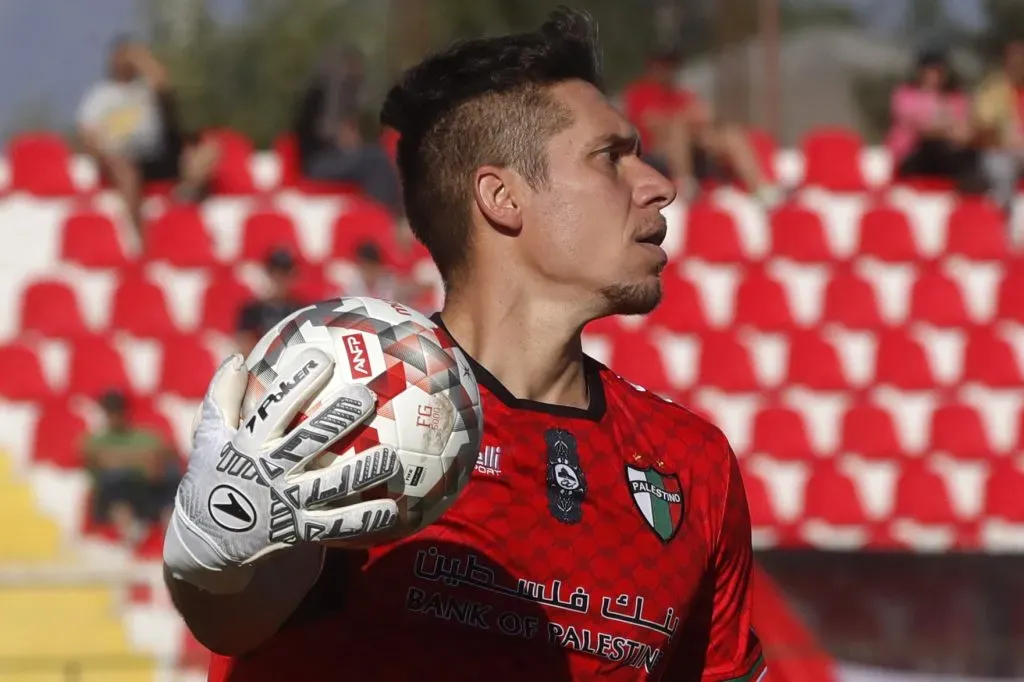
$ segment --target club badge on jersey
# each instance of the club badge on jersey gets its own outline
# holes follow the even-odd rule
[[[625,468],[627,482],[635,505],[647,524],[662,541],[667,543],[674,537],[681,525],[684,509],[684,502],[681,482],[677,475],[663,473],[650,466],[641,468],[627,464]]]
[[[576,524],[582,520],[582,506],[587,490],[586,478],[580,464],[576,438],[568,431],[561,429],[549,429],[545,434],[548,464],[546,477],[549,509],[555,519],[565,524]]]

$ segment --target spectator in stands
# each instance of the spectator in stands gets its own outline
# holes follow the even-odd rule
[[[975,93],[973,105],[974,124],[978,132],[978,140],[982,148],[982,163],[993,197],[1004,209],[1009,210],[1024,166],[1024,39],[1016,39],[1004,48],[1002,68],[988,76],[980,85]]]
[[[128,418],[126,397],[120,391],[109,391],[98,399],[106,418],[105,429],[86,438],[83,448],[85,462],[93,483],[91,514],[95,522],[114,526],[122,540],[132,546],[143,539],[152,523],[166,523],[181,475],[178,459],[172,448],[156,433],[132,424]]]
[[[779,192],[768,183],[746,133],[739,127],[717,121],[709,105],[696,94],[676,84],[682,58],[675,51],[663,50],[650,55],[645,73],[624,92],[625,115],[638,127],[649,163],[676,180],[684,197],[693,198],[701,181],[737,178],[769,206],[779,200]]]
[[[357,245],[353,266],[342,275],[342,289],[347,296],[365,296],[397,301],[413,306],[429,287],[425,287],[400,275],[386,263],[380,248],[376,243],[368,241]]]
[[[889,133],[887,143],[893,159],[898,177],[941,177],[962,180],[975,171],[977,164],[977,153],[972,144],[968,101],[943,52],[930,50],[920,53],[912,77],[893,92],[891,99],[892,126]]]
[[[365,63],[362,54],[352,46],[330,50],[309,81],[300,101],[293,131],[296,139],[301,173],[311,179],[349,183],[360,186],[364,192],[399,216],[403,214],[402,198],[397,174],[386,152],[381,145],[367,141],[362,135],[360,124]]]
[[[291,253],[284,249],[277,249],[270,254],[265,263],[265,270],[269,286],[267,295],[253,300],[245,304],[240,311],[237,326],[237,343],[240,351],[247,354],[265,333],[281,320],[302,307],[303,303],[296,299],[293,292],[296,272],[296,263]]]
[[[182,131],[175,96],[164,67],[143,45],[126,38],[118,38],[109,52],[107,77],[90,88],[81,101],[77,115],[78,134],[85,149],[96,161],[104,178],[111,183],[123,197],[132,223],[141,234],[143,226],[141,207],[145,183],[159,181],[177,181],[175,193],[180,200],[197,200],[204,189],[217,158],[216,147]]]

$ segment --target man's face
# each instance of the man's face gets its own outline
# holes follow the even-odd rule
[[[130,56],[130,52],[131,48],[129,44],[125,43],[119,45],[112,50],[109,57],[109,63],[108,67],[111,79],[119,81],[130,81],[134,79],[136,75],[136,70]]]
[[[1024,83],[1024,41],[1017,41],[1009,45],[1006,50],[1005,57],[1005,68],[1008,76],[1014,81],[1019,84]]]
[[[526,196],[522,208],[523,229],[520,236],[525,258],[541,278],[575,298],[593,302],[596,314],[642,314],[655,308],[661,296],[660,274],[668,259],[660,246],[667,225],[660,211],[675,199],[675,188],[668,179],[639,159],[636,131],[594,86],[580,81],[571,81],[551,88],[552,96],[570,112],[574,122],[547,142],[549,183]]]
[[[286,298],[290,294],[294,277],[293,269],[280,267],[270,267],[267,272],[271,287],[271,298],[278,299]]]

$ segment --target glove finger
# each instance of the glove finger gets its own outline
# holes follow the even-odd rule
[[[242,415],[242,422],[236,437],[236,445],[240,451],[256,453],[268,442],[280,437],[297,414],[328,381],[333,373],[334,360],[320,349],[311,347],[301,351],[297,356],[283,366],[275,380],[265,388],[265,392],[251,413]]]
[[[275,442],[265,443],[264,466],[274,479],[281,473],[292,473],[304,467],[310,460],[323,453],[332,445],[351,431],[375,411],[375,397],[372,391],[360,384],[348,384],[320,400],[308,409],[310,416],[284,437]]]
[[[331,464],[327,468],[301,473],[296,481],[300,486],[299,498],[300,508],[309,510],[325,506],[367,490],[383,485],[401,474],[402,469],[396,448],[382,445],[364,452],[348,456]]]
[[[393,529],[399,523],[399,511],[395,500],[384,498],[359,503],[335,509],[309,510],[300,512],[301,537],[307,541],[342,541],[359,539]]]
[[[239,354],[233,354],[222,363],[212,378],[206,393],[193,419],[191,432],[194,448],[198,449],[206,441],[212,439],[222,442],[226,435],[237,428],[239,423],[239,413],[245,392],[248,378],[243,356]]]

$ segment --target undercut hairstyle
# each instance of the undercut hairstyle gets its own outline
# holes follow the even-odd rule
[[[533,189],[544,187],[548,180],[546,141],[573,122],[570,113],[554,99],[547,88],[566,81],[581,80],[604,89],[596,22],[588,12],[558,7],[540,28],[531,32],[459,42],[408,70],[388,93],[381,112],[381,123],[398,131],[397,164],[403,188],[406,216],[415,235],[429,251],[447,287],[466,261],[472,237],[470,201],[474,172],[483,165],[492,165],[516,170]]]

